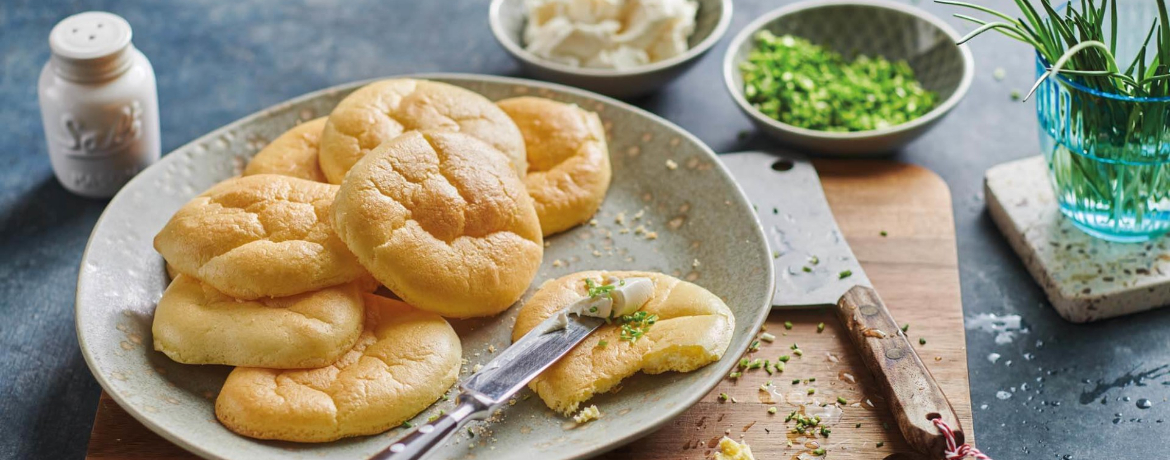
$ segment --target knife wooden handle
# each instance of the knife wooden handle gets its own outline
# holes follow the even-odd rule
[[[919,452],[941,458],[946,447],[945,439],[931,420],[941,418],[953,431],[958,444],[965,442],[962,427],[950,403],[875,290],[864,286],[855,286],[843,295],[837,305],[837,314],[866,365],[881,387],[900,430],[910,446]]]

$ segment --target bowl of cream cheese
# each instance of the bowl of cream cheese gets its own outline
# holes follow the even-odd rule
[[[732,12],[732,0],[493,0],[490,7],[490,25],[495,37],[529,74],[538,78],[570,85],[618,98],[631,98],[654,91],[684,72],[718,41],[727,30]]]

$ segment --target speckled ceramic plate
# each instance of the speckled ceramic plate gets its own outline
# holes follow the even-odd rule
[[[460,85],[494,99],[531,94],[574,103],[599,113],[610,133],[613,182],[595,225],[585,225],[552,238],[533,287],[548,279],[589,269],[632,269],[661,271],[700,284],[724,299],[737,316],[736,331],[729,350],[721,361],[688,374],[638,375],[627,380],[622,391],[593,399],[605,415],[600,420],[572,429],[526,389],[516,405],[504,407],[501,419],[491,423],[489,435],[470,438],[462,432],[451,438],[432,458],[514,459],[518,458],[569,459],[600,453],[646,434],[694,404],[726,375],[770,310],[773,276],[767,245],[750,203],[708,147],[675,125],[624,103],[567,87],[524,80],[484,76],[447,74],[414,76]],[[315,92],[278,105],[221,128],[174,151],[130,182],[110,203],[96,226],[82,260],[76,303],[76,326],[83,354],[98,381],[123,408],[156,433],[204,457],[228,459],[364,458],[390,444],[403,430],[323,444],[304,444],[258,441],[233,434],[215,420],[213,403],[230,367],[181,365],[152,350],[151,324],[154,308],[167,283],[163,260],[152,248],[152,238],[183,203],[218,182],[240,173],[249,158],[265,144],[296,123],[327,114],[341,98],[364,83],[358,82]],[[508,345],[517,306],[494,318],[453,322],[461,336],[468,367],[491,360],[490,345],[498,350]],[[416,416],[416,423],[454,404],[443,400]],[[626,225],[618,225],[615,216],[624,213]]]

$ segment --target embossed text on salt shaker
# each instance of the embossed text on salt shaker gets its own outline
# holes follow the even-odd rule
[[[133,46],[131,26],[121,17],[107,12],[85,12],[65,18],[50,31],[51,58],[42,71],[38,86],[38,92],[49,155],[54,173],[64,187],[74,193],[89,197],[111,197],[137,173],[157,160],[160,155],[159,120],[155,77],[150,61]]]

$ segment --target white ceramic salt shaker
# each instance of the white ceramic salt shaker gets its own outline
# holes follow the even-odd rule
[[[131,178],[160,157],[159,119],[155,76],[150,61],[131,44],[132,31],[129,23],[119,16],[105,12],[85,12],[65,18],[52,29],[49,40],[52,55],[39,77],[38,93],[51,164],[57,178],[65,188],[79,195],[96,198],[112,196]]]

